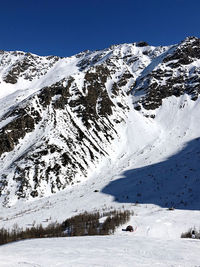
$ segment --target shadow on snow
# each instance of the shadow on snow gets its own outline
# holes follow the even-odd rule
[[[122,203],[130,203],[153,204],[163,207],[174,207],[180,209],[200,210],[200,137],[187,143],[185,147],[181,151],[162,162],[139,168],[126,171],[122,173],[120,178],[109,183],[101,192],[114,196],[115,201]]]

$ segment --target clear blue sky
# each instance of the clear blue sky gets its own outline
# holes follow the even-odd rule
[[[127,43],[144,40],[153,45],[165,45],[177,43],[184,39],[187,36],[195,36],[200,37],[200,0],[54,0],[7,0],[0,3],[1,12],[0,17],[0,49],[5,50],[21,50],[43,55],[48,55],[69,56],[87,49],[91,50],[102,49],[108,47],[112,44]]]

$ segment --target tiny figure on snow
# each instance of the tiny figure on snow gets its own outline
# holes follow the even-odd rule
[[[196,235],[195,234],[195,230],[192,230],[191,234],[193,239],[195,239]]]
[[[129,225],[126,227],[126,231],[133,232],[134,231],[133,226]]]

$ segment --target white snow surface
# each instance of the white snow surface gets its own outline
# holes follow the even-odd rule
[[[199,259],[198,255],[200,242],[196,240],[176,240],[174,241],[166,239],[162,240],[157,238],[153,240],[148,238],[138,237],[131,234],[123,235],[105,236],[62,238],[28,240],[6,245],[0,247],[0,253],[1,267],[17,267],[15,266],[25,267],[29,266],[34,267],[65,267],[82,266],[115,267],[130,266],[128,267],[151,266],[160,266],[164,267],[169,266],[177,266],[190,267],[199,266]]]
[[[129,96],[125,100],[128,104],[130,111],[127,116],[120,114],[125,119],[117,128],[118,138],[113,142],[109,152],[109,157],[104,157],[91,171],[88,178],[57,193],[34,201],[28,200],[20,200],[9,207],[1,207],[0,220],[0,227],[11,228],[17,223],[21,227],[29,227],[41,223],[45,226],[49,223],[57,221],[61,222],[70,217],[85,211],[105,211],[115,209],[131,209],[134,213],[129,223],[138,228],[135,233],[127,233],[120,231],[124,226],[120,227],[113,236],[100,236],[28,240],[0,246],[0,267],[27,266],[37,267],[56,266],[200,266],[199,254],[200,240],[180,239],[181,234],[192,227],[200,228],[199,193],[200,180],[199,175],[199,144],[200,130],[199,126],[200,100],[192,101],[187,94],[180,97],[171,97],[164,99],[161,107],[153,111],[142,110],[138,113],[132,106],[133,99]],[[32,82],[18,83],[10,90],[2,80],[0,87],[1,105],[0,110],[2,116],[9,106],[13,106],[17,101],[21,101],[43,87],[74,74],[78,86],[82,87],[78,72],[77,64],[81,58],[73,57],[68,59],[59,59],[47,73],[40,79],[34,78]],[[160,62],[151,62],[150,58],[142,55],[142,49],[149,49],[152,54],[160,55],[173,47],[155,48],[151,47],[143,48],[132,47],[131,45],[116,46],[112,56],[119,53],[127,55],[128,52],[141,55],[140,60],[130,67],[131,71],[136,78],[145,74],[139,66],[149,66],[149,71]],[[88,60],[92,60],[96,56],[100,57],[101,62],[109,58],[111,52],[109,49],[102,52],[88,52]],[[169,211],[165,203],[170,207],[175,203],[182,203],[182,208]],[[22,148],[22,151],[30,145],[28,137]],[[188,187],[187,179],[191,179],[194,185],[192,189]],[[39,131],[33,134],[35,139],[43,133]],[[155,115],[155,119],[148,118],[143,115]],[[137,199],[132,197],[133,193],[137,195]],[[52,75],[55,70],[58,75]],[[8,123],[2,120],[2,124]],[[9,160],[3,164],[9,164]],[[181,194],[175,194],[178,190]],[[17,156],[13,152],[13,157]]]

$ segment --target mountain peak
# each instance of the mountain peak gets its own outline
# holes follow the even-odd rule
[[[19,198],[31,199],[53,194],[87,178],[94,176],[101,163],[109,159],[122,156],[122,149],[125,156],[126,150],[133,154],[145,144],[147,138],[149,143],[154,139],[154,135],[159,136],[159,126],[158,118],[166,99],[181,99],[179,105],[185,107],[185,99],[191,103],[197,101],[199,96],[200,72],[200,48],[199,39],[195,37],[188,37],[182,44],[166,47],[153,47],[144,42],[129,44],[116,45],[104,50],[92,51],[85,51],[69,58],[49,57],[43,57],[18,51],[14,52],[5,52],[0,55],[0,136],[1,140],[0,153],[0,192],[4,205],[9,205]],[[124,148],[128,143],[132,134],[136,140],[131,148]],[[152,125],[152,131],[148,126]],[[142,133],[138,133],[138,128]]]
[[[189,36],[185,38],[181,43],[185,43],[183,42],[187,43],[191,43],[199,40],[199,38],[195,36]]]

